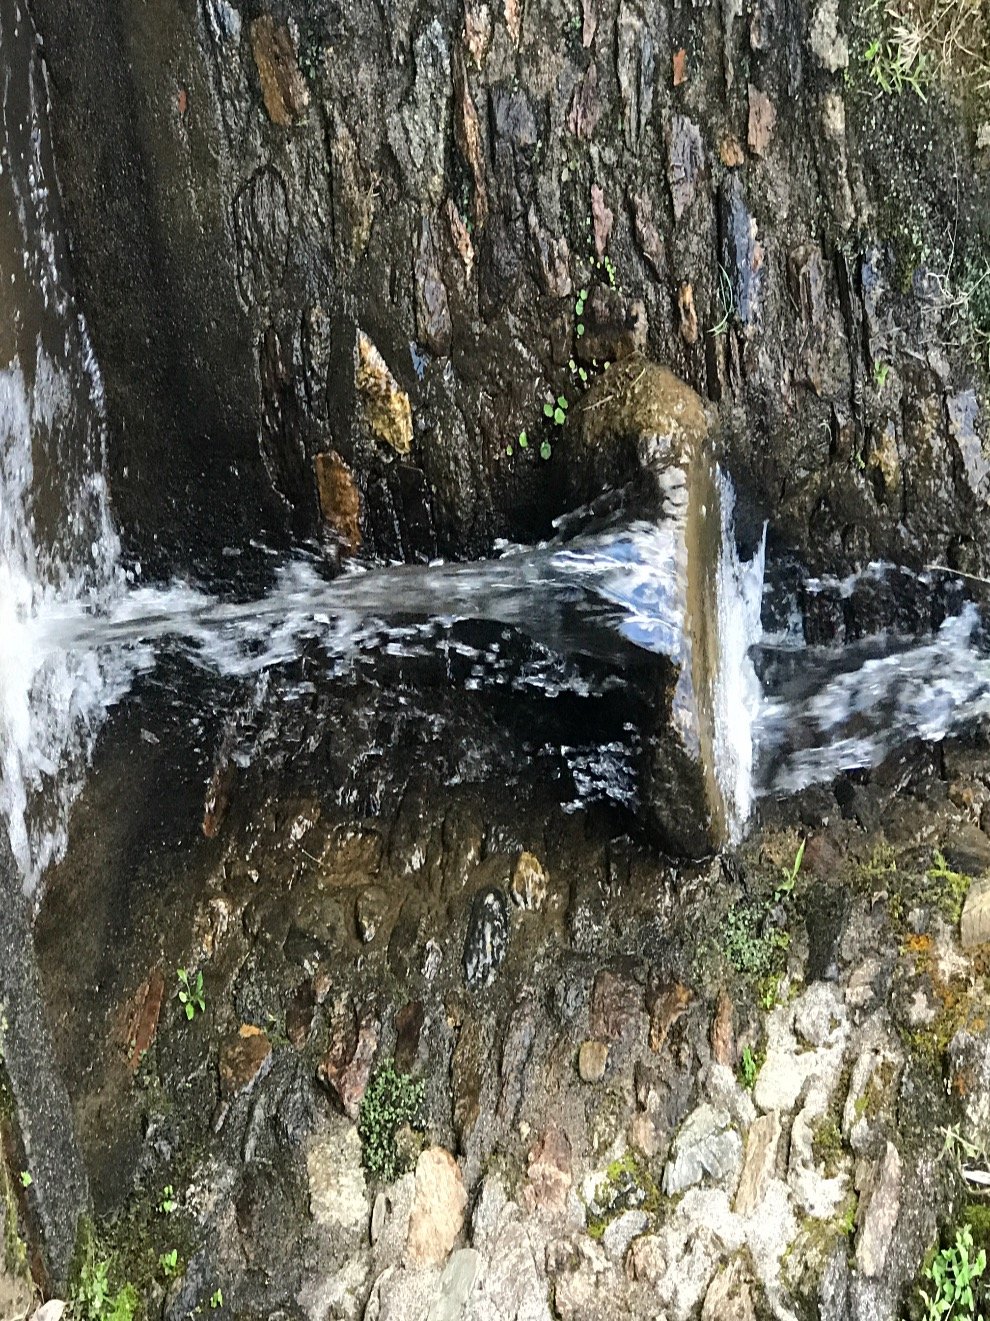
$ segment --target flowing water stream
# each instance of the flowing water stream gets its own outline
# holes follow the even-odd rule
[[[686,674],[690,669],[693,631],[686,618],[684,550],[668,524],[640,519],[537,547],[505,546],[497,558],[482,563],[354,567],[333,579],[318,556],[302,554],[281,564],[267,593],[251,602],[224,600],[183,582],[151,587],[123,569],[104,476],[105,427],[100,377],[82,317],[69,293],[54,170],[47,148],[45,87],[29,27],[9,0],[0,2],[2,153],[0,157],[0,806],[18,867],[29,891],[65,847],[68,816],[107,713],[142,671],[150,670],[165,639],[180,643],[195,664],[233,680],[292,663],[304,645],[317,644],[329,678],[362,656],[415,654],[465,618],[491,621],[528,634],[547,656],[589,655],[621,669],[642,656],[667,656]],[[712,729],[713,772],[725,800],[730,835],[742,830],[756,795],[793,791],[854,768],[875,765],[905,737],[940,738],[990,710],[990,668],[975,607],[969,605],[922,640],[887,635],[857,648],[808,648],[798,615],[785,630],[761,636],[762,550],[748,563],[739,560],[733,534],[731,485],[716,473],[721,513],[712,567],[715,651],[703,696]],[[584,682],[578,672],[549,667],[513,674],[513,682],[550,691]],[[477,655],[477,683],[483,685],[494,658]]]

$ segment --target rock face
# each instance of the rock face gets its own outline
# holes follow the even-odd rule
[[[541,535],[560,508],[565,464],[550,425],[551,460],[507,446],[524,430],[542,441],[541,400],[564,394],[574,409],[584,392],[566,366],[591,339],[592,325],[574,314],[577,292],[610,293],[647,347],[705,398],[734,410],[729,462],[793,547],[820,558],[899,558],[906,546],[943,563],[960,532],[955,502],[979,508],[988,484],[969,405],[972,367],[928,353],[941,334],[953,341],[954,289],[941,305],[912,282],[922,249],[934,251],[950,218],[938,173],[955,140],[951,119],[918,99],[869,97],[870,76],[835,0],[809,5],[800,37],[764,10],[744,24],[736,6],[706,13],[696,34],[658,1],[576,4],[574,38],[515,0],[381,7],[368,0],[350,6],[291,0],[272,9],[208,0],[196,9],[148,8],[137,0],[33,0],[51,77],[56,145],[80,286],[106,384],[114,500],[144,562],[173,557],[175,568],[232,543],[232,530],[314,534],[319,523],[311,460],[332,447],[350,468],[367,509],[367,542],[380,555],[484,554],[497,536]],[[819,292],[826,371],[804,368],[810,345],[802,307],[787,288],[788,253],[832,233],[876,232],[884,250],[873,281],[864,250],[825,260]],[[350,353],[359,326],[389,365],[386,454],[363,436]],[[961,187],[974,202],[957,241],[960,269],[979,254],[988,176],[964,149]],[[886,489],[872,461],[889,422],[902,455],[901,493]],[[890,162],[932,135],[931,163],[893,184],[904,204],[891,203]],[[967,568],[985,567],[989,536],[975,520],[962,533]],[[914,196],[937,197],[912,239],[900,222]],[[860,348],[894,368],[884,391],[874,391]]]

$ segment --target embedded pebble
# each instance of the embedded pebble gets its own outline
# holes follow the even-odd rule
[[[496,887],[490,887],[476,894],[470,913],[464,953],[464,965],[467,984],[473,988],[483,988],[491,986],[506,955],[509,936],[509,917],[508,904],[503,891]]]

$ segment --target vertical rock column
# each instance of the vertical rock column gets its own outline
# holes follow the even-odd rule
[[[68,1094],[57,1069],[54,1050],[44,1010],[27,903],[4,833],[0,830],[0,1069],[11,1094],[13,1133],[4,1132],[4,1153],[21,1167],[11,1171],[15,1187],[22,1186],[21,1173],[31,1176],[23,1195],[35,1259],[45,1285],[56,1290],[66,1281],[76,1240],[77,1224],[88,1205],[88,1182],[76,1143]]]

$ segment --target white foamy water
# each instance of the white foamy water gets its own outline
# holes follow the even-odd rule
[[[38,621],[66,601],[105,602],[119,587],[116,566],[120,548],[110,515],[103,469],[104,427],[102,385],[85,326],[63,278],[64,255],[45,120],[47,93],[28,20],[16,6],[0,5],[0,425],[0,805],[13,853],[29,887],[64,847],[66,818],[108,703],[126,680],[114,677],[100,653],[56,654],[39,646]]]
[[[816,783],[828,782],[847,771],[877,766],[901,744],[912,737],[936,742],[990,714],[990,659],[978,637],[979,615],[971,604],[959,615],[946,620],[933,637],[897,647],[891,654],[869,657],[854,668],[840,669],[841,652],[834,652],[831,674],[825,649],[809,649],[803,688],[808,689],[807,674],[814,666],[819,677],[809,691],[763,698],[754,727],[754,744],[760,763],[760,791],[791,794]]]

